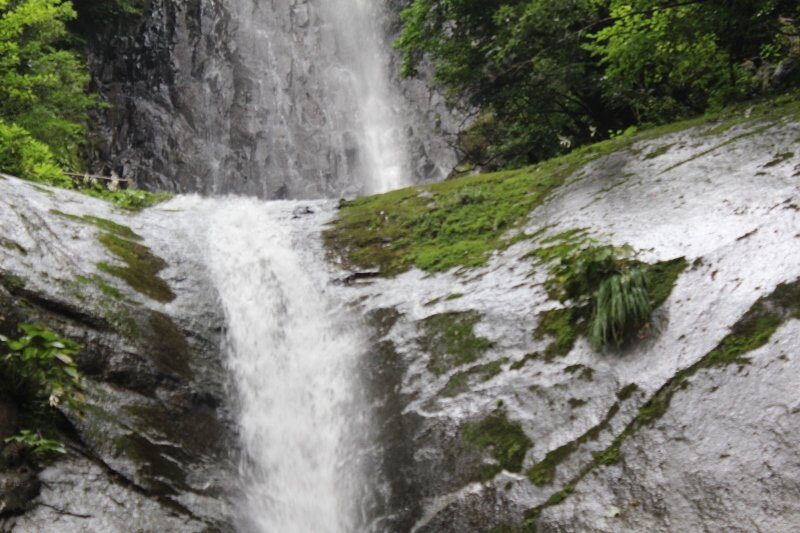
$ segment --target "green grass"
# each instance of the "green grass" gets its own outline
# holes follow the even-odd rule
[[[393,276],[414,267],[430,272],[444,271],[457,267],[473,267],[485,264],[493,251],[504,249],[515,241],[513,230],[519,230],[533,209],[540,205],[578,169],[593,160],[623,147],[621,142],[607,141],[532,167],[449,180],[441,183],[410,188],[342,203],[338,219],[324,234],[326,245],[348,268],[378,268],[383,276]]]
[[[753,128],[712,148],[709,153],[744,137],[757,134],[781,119],[800,117],[800,92],[779,97],[741,104],[712,114],[643,131],[578,149],[566,155],[526,168],[458,178],[435,184],[412,187],[388,193],[342,202],[338,218],[324,234],[325,243],[334,258],[350,269],[378,269],[383,276],[394,276],[415,267],[430,273],[484,265],[494,251],[504,249],[518,240],[531,237],[519,232],[533,210],[544,202],[572,176],[589,162],[615,152],[630,149],[634,143],[651,140],[690,128],[707,126],[707,131],[724,131],[738,124],[753,123]],[[661,152],[662,146],[649,154]]]

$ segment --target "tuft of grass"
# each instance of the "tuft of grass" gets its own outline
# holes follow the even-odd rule
[[[596,349],[612,344],[620,346],[649,321],[652,310],[650,296],[648,290],[648,279],[645,269],[634,267],[624,272],[609,277],[601,282],[592,299],[592,314],[588,330],[589,340]]]
[[[687,264],[684,258],[648,265],[632,258],[633,252],[631,248],[599,245],[582,230],[571,230],[541,241],[546,244],[555,243],[532,252],[540,264],[551,263],[545,287],[551,298],[567,303],[567,307],[542,313],[539,325],[534,334],[537,339],[546,335],[554,337],[553,343],[546,349],[545,360],[569,353],[579,335],[586,334],[595,349],[613,346],[618,348],[633,339],[649,322],[652,311],[664,303],[673,289],[678,276],[685,270]]]

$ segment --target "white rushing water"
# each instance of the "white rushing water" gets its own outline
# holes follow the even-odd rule
[[[242,455],[242,530],[269,533],[347,533],[364,529],[369,518],[362,515],[373,481],[365,478],[360,463],[369,444],[364,442],[368,420],[366,407],[358,404],[357,364],[366,347],[359,321],[333,295],[318,232],[324,215],[294,217],[299,203],[232,199],[202,201],[205,239],[202,245],[227,319],[229,365],[238,400]],[[358,149],[357,164],[350,169],[361,191],[384,192],[407,184],[408,160],[397,103],[388,70],[388,58],[381,33],[382,4],[365,0],[325,0],[315,4],[324,30],[336,47],[336,61],[321,65],[330,94],[324,114],[330,118],[330,126],[354,138]],[[297,143],[298,152],[310,147]],[[259,19],[249,21],[252,30]]]
[[[318,243],[303,242],[309,235],[299,230],[306,221],[291,218],[295,203],[234,199],[217,201],[207,215],[207,261],[228,322],[229,364],[239,399],[242,464],[244,530],[274,533],[343,533],[358,530],[358,507],[364,485],[358,463],[359,415],[365,411],[354,404],[355,366],[365,347],[355,318],[328,294],[329,278]]]
[[[339,63],[331,66],[340,84],[341,95],[358,103],[355,120],[362,157],[362,171],[366,176],[365,191],[372,193],[386,192],[409,184],[408,177],[409,173],[406,141],[403,137],[402,125],[406,118],[400,116],[402,105],[400,99],[390,81],[388,56],[381,26],[384,17],[383,2],[372,0],[322,0],[320,5],[323,18],[333,31],[338,48]]]

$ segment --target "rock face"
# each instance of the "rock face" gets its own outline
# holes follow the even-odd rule
[[[101,201],[67,191],[45,188],[8,177],[0,177],[0,332],[18,337],[17,323],[41,323],[82,345],[76,360],[86,378],[86,404],[83,415],[64,410],[63,437],[69,452],[40,472],[13,457],[12,445],[5,445],[0,462],[0,531],[131,531],[187,531],[230,530],[230,497],[236,493],[230,473],[235,453],[230,440],[233,434],[224,389],[225,377],[220,351],[222,319],[217,308],[214,290],[204,278],[202,269],[171,240],[185,241],[179,218],[156,209],[131,217]],[[123,242],[166,266],[156,274],[135,263],[125,262],[107,243]],[[0,436],[13,426],[13,405],[0,403]],[[161,231],[166,219],[172,220],[169,233]],[[124,279],[138,279],[136,291]],[[165,293],[153,288],[167,286]]]
[[[391,4],[387,16],[383,3],[363,3],[352,0],[301,0],[292,2],[155,0],[138,28],[108,36],[90,45],[90,63],[97,90],[111,105],[100,121],[99,146],[93,158],[143,185],[179,192],[240,193],[269,199],[336,197],[368,191],[372,176],[395,166],[394,174],[415,181],[445,178],[455,164],[455,155],[438,128],[451,126],[451,118],[439,97],[429,91],[421,81],[398,81],[388,43],[399,6]]]
[[[361,312],[372,339],[357,380],[372,411],[365,460],[373,489],[363,508],[370,531],[425,532],[488,531],[793,531],[800,520],[800,416],[795,397],[800,382],[800,234],[800,162],[796,153],[800,122],[791,115],[700,126],[636,141],[579,169],[526,219],[523,237],[479,267],[434,274],[414,270],[386,279],[373,272],[334,272],[327,294]],[[235,425],[225,390],[228,381],[220,352],[224,322],[197,243],[198,205],[215,201],[184,197],[133,216],[79,195],[0,176],[0,333],[11,335],[18,322],[42,322],[83,345],[78,363],[88,379],[85,417],[64,410],[64,434],[70,453],[38,472],[6,446],[0,459],[0,531],[129,531],[131,523],[145,531],[235,530],[238,525]],[[530,253],[552,244],[550,238],[579,228],[600,243],[631,246],[649,264],[683,257],[686,265],[644,337],[622,351],[597,352],[581,337],[567,352],[547,355],[554,338],[532,335],[549,311],[562,307],[545,290],[549,266],[535,263]],[[297,231],[292,242],[322,252],[318,236],[335,213],[331,201],[281,207]],[[17,417],[14,406],[0,396],[0,436]],[[119,249],[136,250],[134,261]]]
[[[377,325],[372,375],[381,427],[388,490],[386,530],[429,532],[484,531],[793,531],[800,519],[800,417],[795,394],[800,373],[800,233],[800,160],[795,153],[800,132],[796,116],[741,123],[727,128],[698,127],[643,141],[596,160],[574,174],[551,198],[532,213],[523,231],[535,236],[494,255],[485,267],[431,275],[414,270],[390,279],[363,278],[351,284],[351,298]],[[666,302],[656,311],[649,335],[622,352],[597,353],[583,338],[564,356],[542,357],[553,337],[533,338],[544,312],[562,306],[546,293],[547,265],[536,265],[529,252],[547,246],[547,237],[583,227],[598,242],[633,246],[641,260],[652,263],[684,257],[688,264]],[[470,338],[471,354],[447,342],[448,328]]]

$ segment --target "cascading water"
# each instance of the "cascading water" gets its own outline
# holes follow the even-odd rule
[[[232,199],[203,201],[207,231],[202,246],[227,319],[229,363],[240,411],[239,419],[243,456],[240,469],[243,497],[241,529],[248,531],[283,533],[327,532],[344,533],[359,530],[359,502],[364,498],[365,485],[359,465],[358,437],[364,430],[364,408],[356,403],[354,371],[365,345],[357,321],[328,291],[329,278],[320,249],[308,243],[302,220],[293,219],[294,203]]]
[[[300,203],[229,199],[201,201],[201,245],[226,316],[229,363],[238,404],[242,458],[240,466],[243,499],[240,526],[242,530],[270,533],[346,533],[368,529],[370,491],[376,480],[367,480],[362,467],[368,444],[363,440],[369,432],[368,408],[358,403],[357,365],[366,345],[359,324],[333,295],[319,239],[309,240],[309,218],[328,215],[293,216]],[[319,67],[327,70],[320,75],[330,91],[328,108],[321,110],[327,127],[318,133],[323,137],[333,131],[339,140],[353,145],[339,148],[355,153],[338,172],[350,172],[360,191],[381,192],[407,184],[408,155],[397,117],[399,106],[389,80],[388,67],[376,21],[380,19],[380,9],[367,0],[333,0],[320,3],[321,38],[335,43],[337,60]],[[280,123],[298,155],[310,147],[300,138],[291,138],[294,103],[278,98]],[[267,13],[257,8],[247,17],[239,12],[242,33],[258,32],[259,19]],[[264,54],[275,54],[274,41],[264,36]],[[289,172],[299,171],[296,159],[285,161]],[[260,113],[256,97],[252,113]],[[237,7],[250,9],[244,0]],[[278,73],[263,71],[264,78]]]
[[[388,190],[409,183],[444,178],[456,164],[456,156],[437,125],[455,123],[443,102],[420,81],[399,80],[388,37],[401,3],[394,0],[206,0],[200,1],[152,0],[152,13],[142,26],[140,39],[113,40],[103,56],[94,58],[95,82],[117,112],[108,112],[102,137],[112,139],[101,151],[102,162],[135,181],[179,192],[246,194],[266,199],[339,197]]]

